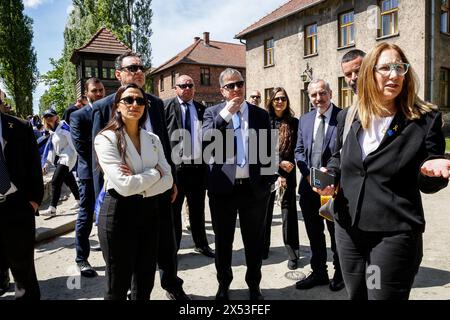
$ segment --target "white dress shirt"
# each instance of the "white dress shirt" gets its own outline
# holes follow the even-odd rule
[[[248,122],[249,116],[248,105],[245,100],[240,107],[241,119],[240,117],[241,130],[244,143],[244,148],[246,156],[246,161],[245,166],[241,167],[237,165],[236,168],[236,174],[235,178],[237,179],[250,178],[249,169],[249,157],[248,153],[249,147],[248,148],[249,132],[249,126]],[[226,106],[220,113],[220,115],[225,121],[229,123],[232,119],[233,115],[227,110]]]
[[[328,129],[333,109],[333,105],[331,103],[330,106],[327,110],[323,115],[325,116],[325,129],[324,136],[325,138]],[[318,130],[321,120],[322,121],[320,116],[321,114],[319,111],[319,109],[317,109],[315,118],[313,136],[313,144]]]
[[[149,197],[157,195],[169,190],[172,186],[173,180],[170,167],[164,155],[164,151],[158,136],[141,129],[140,134],[141,153],[139,154],[129,136],[125,133],[127,146],[126,153],[126,163],[134,175],[128,176],[124,175],[120,169],[122,161],[117,145],[117,139],[115,134],[112,130],[105,131],[96,136],[94,143],[95,150],[98,157],[99,163],[104,173],[104,177],[105,181],[104,186],[105,190],[113,189],[122,196],[141,195],[144,197]],[[155,166],[159,165],[163,172],[162,176]]]
[[[2,148],[2,152],[4,152],[5,147],[6,143],[6,141],[4,141],[2,133],[2,128],[1,113],[0,115],[0,147]],[[12,194],[17,191],[17,189],[15,185],[14,185],[11,180],[11,186],[9,190],[4,195],[0,194],[0,196],[6,196]],[[4,156],[4,153],[3,154]]]
[[[362,153],[362,161],[372,152],[376,150],[379,146],[384,136],[389,128],[394,116],[390,116],[388,117],[372,117],[370,128],[366,129],[360,131],[358,139],[361,147]]]
[[[177,96],[178,101],[181,107],[182,120],[183,130],[184,126],[186,117],[186,107],[182,104],[187,104],[189,108],[190,114],[191,130],[192,134],[191,138],[193,153],[193,160],[202,159],[202,138],[201,134],[202,130],[202,124],[199,120],[197,112],[193,100],[186,102],[183,101]],[[183,160],[192,160],[187,158],[185,158],[183,155]]]

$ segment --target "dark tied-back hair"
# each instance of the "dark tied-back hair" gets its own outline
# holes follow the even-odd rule
[[[281,120],[281,124],[279,128],[279,153],[281,157],[288,157],[291,149],[296,143],[296,141],[292,141],[294,136],[294,128],[292,124],[292,121],[295,115],[294,111],[290,108],[290,101],[288,95],[286,91],[283,87],[277,87],[272,90],[269,100],[266,105],[266,108],[269,114],[272,122],[276,118],[275,109],[274,111],[273,102],[275,97],[279,92],[283,92],[283,93],[286,98],[286,108],[283,113],[280,119]]]
[[[133,88],[139,90],[142,94],[145,101],[145,109],[141,117],[138,122],[139,129],[144,127],[147,117],[147,112],[146,108],[148,105],[148,101],[145,93],[143,89],[139,87],[135,84],[129,84],[120,87],[115,94],[114,103],[112,107],[112,115],[111,119],[103,130],[98,134],[101,134],[105,131],[110,130],[114,132],[117,138],[117,146],[123,163],[125,163],[127,145],[125,135],[125,124],[122,119],[122,115],[118,109],[118,104],[122,98],[123,93],[128,89]]]

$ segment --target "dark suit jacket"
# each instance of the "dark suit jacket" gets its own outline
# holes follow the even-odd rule
[[[148,113],[152,127],[153,132],[160,138],[167,161],[171,165],[174,182],[176,182],[176,171],[171,158],[171,149],[164,112],[164,106],[162,100],[155,96],[147,93],[147,98],[149,102]],[[93,121],[92,134],[92,139],[94,140],[96,135],[106,126],[110,119],[112,106],[114,103],[115,94],[112,94],[104,98],[95,102],[93,106],[93,112],[92,117]],[[92,160],[93,164],[94,189],[95,187],[96,197],[100,191],[103,184],[103,176],[100,171],[101,171],[97,163],[97,159],[94,151]]]
[[[19,193],[24,196],[27,201],[33,201],[40,205],[43,199],[44,191],[41,163],[36,140],[33,131],[31,124],[25,121],[12,116],[0,113],[2,125],[2,135],[5,145],[4,154],[7,164],[9,174],[11,180],[17,188]]]
[[[327,166],[340,177],[340,190],[335,201],[336,220],[345,227],[355,226],[365,231],[378,231],[391,232],[415,230],[424,231],[425,224],[420,192],[434,193],[448,185],[448,179],[424,177],[420,173],[420,168],[424,161],[435,158],[444,158],[445,142],[442,130],[442,117],[440,112],[435,111],[422,116],[422,118],[414,121],[407,120],[403,114],[399,112],[395,116],[389,129],[377,149],[362,160],[361,149],[358,140],[358,135],[362,127],[358,117],[354,121],[342,150],[342,164],[340,152],[336,152],[330,160]],[[338,140],[336,150],[340,150],[342,145],[342,136],[347,110],[338,115]]]
[[[208,191],[213,194],[227,194],[232,192],[234,186],[236,170],[236,164],[229,164],[225,163],[224,159],[219,159],[214,156],[214,163],[208,165]],[[233,130],[233,121],[227,123],[219,114],[226,105],[225,102],[218,105],[207,108],[204,115],[203,132],[204,141],[210,140],[208,137],[210,129],[216,129],[221,131],[224,143],[222,151],[224,156],[226,155],[227,138],[234,138],[233,134],[229,135],[225,135],[226,129]],[[260,141],[262,137],[259,131],[261,129],[267,130],[267,139],[266,141],[268,153],[271,150],[270,145],[270,122],[268,113],[264,110],[256,106],[247,103],[249,115],[248,114],[249,129],[255,129],[257,136],[257,142],[252,142],[255,144],[259,155],[259,146],[264,142]],[[250,181],[255,194],[263,196],[270,192],[270,187],[276,178],[275,175],[278,165],[272,175],[261,175],[261,169],[264,167],[270,167],[270,164],[262,164],[258,156],[256,164],[249,164]],[[228,142],[229,145],[234,142]]]
[[[166,120],[169,139],[170,139],[174,131],[183,128],[182,119],[182,115],[181,106],[179,102],[177,97],[164,101],[165,116]],[[194,103],[197,113],[199,121],[203,121],[204,117],[204,113],[206,108],[205,106],[198,102],[194,101]],[[180,141],[170,141],[171,146],[172,150]]]
[[[70,121],[71,114],[76,111],[79,110],[74,104],[71,104],[64,112],[62,118],[67,123],[70,125],[71,124]]]
[[[92,109],[88,104],[85,107],[72,113],[70,118],[71,120],[71,135],[74,146],[78,155],[78,164],[77,169],[78,177],[83,180],[92,179],[92,155],[93,151],[92,136]]]
[[[314,126],[317,110],[313,110],[300,117],[299,122],[296,148],[295,151],[295,160],[302,175],[299,187],[299,194],[301,195],[313,192],[311,187],[306,178],[310,175],[311,162],[311,158],[314,136]],[[332,104],[332,111],[330,120],[322,150],[322,163],[325,165],[330,157],[331,157],[335,149],[337,132],[336,128],[337,126],[337,117],[341,109]]]

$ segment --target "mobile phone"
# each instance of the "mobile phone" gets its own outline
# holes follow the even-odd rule
[[[328,186],[337,184],[336,183],[336,176],[332,174],[320,171],[319,169],[312,167],[310,170],[311,186],[319,189],[323,189],[327,187]]]

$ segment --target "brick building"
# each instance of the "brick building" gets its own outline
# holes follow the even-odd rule
[[[175,97],[175,92],[173,89],[175,86],[176,78],[180,75],[186,74],[192,77],[196,86],[196,91],[195,100],[202,102],[206,105],[210,106],[221,102],[223,98],[219,89],[219,75],[226,67],[232,67],[237,69],[245,76],[245,46],[237,44],[215,41],[211,41],[209,32],[203,32],[203,39],[195,36],[193,44],[165,63],[150,72],[149,76],[153,85],[153,92],[163,100]]]
[[[293,108],[298,116],[310,110],[306,89],[309,81],[314,78],[322,78],[330,82],[333,92],[333,99],[336,104],[344,107],[350,105],[354,98],[350,89],[346,86],[340,66],[340,60],[345,53],[354,48],[369,51],[381,41],[391,42],[400,46],[405,52],[420,80],[419,96],[440,106],[443,111],[450,111],[450,17],[449,0],[357,0],[291,0],[236,35],[237,38],[246,40],[246,62],[247,86],[266,93],[266,99],[271,87],[282,86],[288,91]]]

